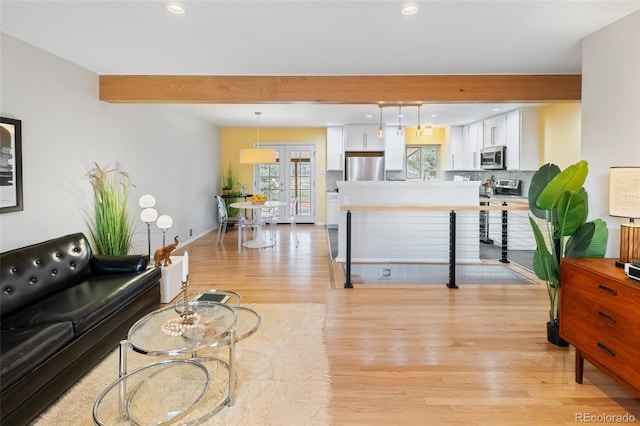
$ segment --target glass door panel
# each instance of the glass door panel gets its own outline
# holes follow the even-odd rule
[[[298,198],[295,215],[298,223],[313,223],[315,214],[315,145],[271,145],[261,144],[262,147],[276,149],[277,162],[273,164],[259,164],[254,169],[254,192],[266,195],[269,200],[285,202],[288,206],[294,199]],[[282,217],[289,217],[289,207],[282,207],[278,215]]]

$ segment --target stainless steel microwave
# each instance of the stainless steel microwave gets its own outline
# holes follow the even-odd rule
[[[498,146],[492,146],[481,149],[480,154],[480,164],[482,169],[493,170],[502,170],[506,169],[506,146],[502,145]]]

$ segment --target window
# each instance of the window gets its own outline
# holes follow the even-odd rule
[[[406,147],[406,179],[412,179],[416,180],[421,179],[432,179],[437,178],[439,151],[439,146],[435,145],[424,145],[422,146],[415,145]]]

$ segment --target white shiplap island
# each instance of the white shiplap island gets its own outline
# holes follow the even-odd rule
[[[339,191],[340,214],[338,230],[338,254],[336,260],[344,263],[346,259],[346,212],[351,209],[351,262],[449,263],[450,210],[456,210],[456,262],[480,262],[479,251],[478,182],[426,181],[362,181],[350,182],[342,181],[337,183]],[[474,208],[466,211],[465,206]]]

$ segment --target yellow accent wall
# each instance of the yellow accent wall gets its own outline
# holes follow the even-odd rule
[[[444,145],[447,137],[446,132],[447,128],[435,127],[433,129],[433,134],[428,136],[427,135],[419,136],[421,137],[416,136],[416,127],[407,127],[405,130],[405,145]]]
[[[315,187],[316,191],[315,208],[315,221],[324,223],[326,219],[326,207],[325,176],[324,171],[326,167],[326,128],[259,128],[260,144],[314,144],[316,153],[315,162]],[[253,187],[253,166],[249,164],[239,164],[239,149],[253,148],[257,138],[256,127],[227,127],[221,129],[221,160],[220,169],[226,173],[230,164],[234,171],[239,177],[240,184],[244,184],[250,191]]]
[[[551,163],[557,164],[562,169],[563,169],[580,160],[581,132],[581,103],[554,103],[548,104],[539,108],[540,138],[540,164]]]

